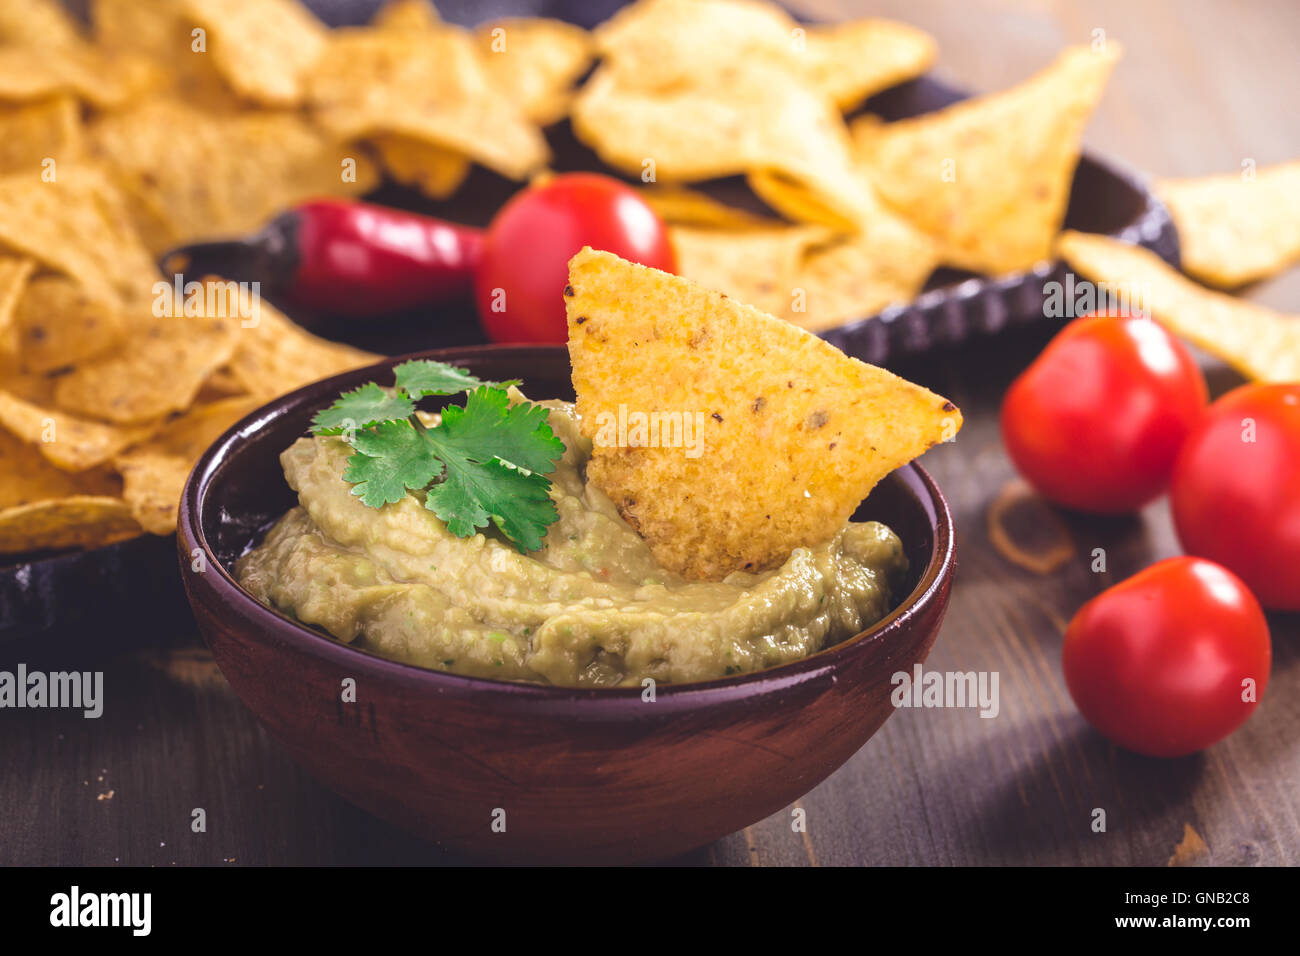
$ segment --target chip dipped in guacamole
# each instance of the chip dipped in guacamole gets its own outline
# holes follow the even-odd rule
[[[878,479],[961,426],[956,407],[939,396],[844,355],[814,336],[680,278],[586,249],[570,263],[570,342],[577,402],[532,401],[512,383],[485,382],[449,365],[419,360],[398,364],[391,387],[372,383],[343,394],[280,459],[299,501],[237,565],[238,580],[258,599],[340,639],[394,660],[464,675],[587,688],[709,680],[797,661],[873,625],[896,605],[907,565],[902,542],[887,526],[849,518]],[[452,396],[438,416],[418,409],[421,398]],[[729,484],[748,485],[740,503]]]

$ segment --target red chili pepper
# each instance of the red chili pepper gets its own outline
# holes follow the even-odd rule
[[[383,206],[340,200],[309,201],[277,217],[255,235],[235,241],[200,243],[172,251],[161,258],[164,272],[189,272],[195,279],[211,272],[230,279],[261,282],[266,292],[318,313],[358,317],[395,312],[469,297],[473,276],[483,248],[481,230]]]
[[[320,311],[351,314],[395,311],[468,296],[482,248],[482,231],[403,211],[362,203],[323,200],[307,203],[290,213],[296,221],[298,260],[289,295],[294,301]]]

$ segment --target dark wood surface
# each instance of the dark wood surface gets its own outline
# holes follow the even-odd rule
[[[968,421],[957,442],[934,450],[923,460],[946,492],[958,523],[960,563],[949,616],[927,666],[943,670],[992,670],[1000,674],[1001,714],[984,720],[971,710],[901,711],[836,774],[796,803],[806,811],[807,833],[793,833],[788,809],[683,859],[700,865],[991,864],[1113,865],[1218,864],[1297,864],[1300,855],[1300,619],[1273,616],[1273,676],[1262,706],[1244,728],[1203,754],[1174,761],[1141,758],[1114,748],[1087,727],[1070,702],[1060,670],[1060,637],[1071,614],[1087,598],[1152,561],[1179,552],[1163,501],[1133,518],[1101,520],[1059,514],[1020,494],[997,435],[996,412],[1002,390],[1043,344],[1035,331],[897,368],[958,402]],[[99,721],[56,711],[7,711],[0,715],[0,864],[434,864],[459,862],[349,806],[294,767],[236,699],[187,625],[158,628],[142,618],[112,635],[85,635],[101,647],[108,703]],[[1125,43],[1128,52],[1087,139],[1090,146],[1162,175],[1190,175],[1235,169],[1244,157],[1267,163],[1300,156],[1300,129],[1289,119],[1295,60],[1287,43],[1300,31],[1300,8],[1283,2],[1008,2],[918,3],[872,2],[871,11],[910,20],[937,34],[942,52],[939,73],[974,88],[993,89],[1023,77],[1065,43],[1081,40],[1096,26]],[[990,541],[989,508],[1000,497],[1009,501],[1007,527],[1014,546],[1064,556],[1049,573],[1024,569]],[[1251,290],[1252,299],[1300,312],[1300,270]],[[862,4],[802,4],[822,16],[860,13]],[[1093,574],[1089,557],[1097,546],[1106,550],[1108,573]],[[1212,365],[1211,385],[1218,393],[1238,380]],[[206,810],[207,833],[190,832],[193,809]],[[1089,827],[1096,807],[1107,811],[1105,834]]]

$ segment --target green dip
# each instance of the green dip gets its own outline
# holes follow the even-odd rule
[[[571,404],[547,401],[552,428],[568,448],[552,479],[551,495],[560,513],[541,550],[523,555],[493,533],[457,539],[416,495],[378,509],[364,506],[341,476],[352,449],[339,438],[302,438],[281,455],[284,474],[300,501],[237,566],[238,581],[260,600],[342,640],[396,661],[471,676],[586,687],[708,680],[796,661],[868,627],[889,612],[891,595],[907,566],[899,538],[882,523],[849,523],[828,542],[813,548],[796,548],[781,568],[754,574],[736,571],[721,582],[690,582],[658,566],[646,546],[603,493],[583,481],[592,443],[580,435]]]

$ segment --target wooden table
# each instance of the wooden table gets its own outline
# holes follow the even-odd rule
[[[1297,864],[1300,851],[1300,619],[1273,617],[1274,671],[1262,708],[1241,731],[1206,753],[1172,762],[1141,758],[1113,748],[1082,721],[1065,691],[1060,664],[1061,632],[1084,599],[1151,562],[1179,552],[1164,502],[1133,518],[1105,520],[1061,516],[1015,491],[1015,475],[997,439],[996,416],[1000,393],[1043,344],[1043,332],[1030,332],[897,368],[958,402],[968,419],[960,438],[923,459],[948,495],[959,529],[959,570],[948,617],[927,668],[999,672],[1002,712],[985,720],[972,710],[902,710],[839,772],[801,799],[808,832],[792,833],[788,809],[692,855],[682,862],[719,865],[968,864]],[[98,721],[56,711],[6,711],[0,741],[0,863],[112,865],[458,863],[342,802],[296,768],[235,698],[190,629],[130,634],[145,647],[110,655],[103,665],[111,705]],[[976,89],[994,89],[1016,81],[1098,26],[1128,49],[1087,140],[1092,147],[1158,174],[1187,175],[1236,169],[1247,156],[1262,164],[1300,156],[1300,130],[1291,122],[1292,38],[1300,33],[1300,9],[1291,4],[1183,2],[960,2],[932,4],[884,0],[869,7],[932,30],[941,44],[940,74]],[[1020,547],[1069,549],[1059,568],[1043,574],[1017,565],[988,536],[989,507],[1000,495],[1012,500],[1011,537]],[[1260,301],[1298,312],[1300,272],[1294,271],[1251,292]],[[857,3],[811,3],[805,9],[827,17],[861,12]],[[1217,393],[1237,381],[1216,366],[1210,380]],[[1090,571],[1091,552],[1106,549],[1108,572]],[[193,809],[206,810],[207,833],[190,832]],[[1090,829],[1095,808],[1107,811],[1106,833]]]

